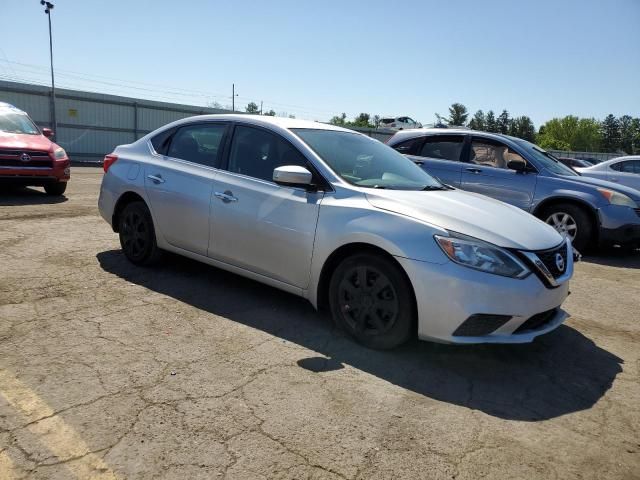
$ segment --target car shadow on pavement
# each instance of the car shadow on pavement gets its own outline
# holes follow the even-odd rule
[[[0,206],[38,205],[43,204],[55,204],[62,203],[68,200],[65,196],[53,196],[47,195],[44,191],[35,189],[35,187],[29,188],[25,187],[5,186],[0,186]]]
[[[610,248],[601,251],[596,254],[583,257],[582,261],[586,263],[592,263],[600,265],[621,268],[640,269],[640,249],[638,249],[631,251],[619,248]]]
[[[314,352],[296,363],[302,368],[320,374],[348,365],[398,386],[433,399],[477,410],[499,418],[524,421],[540,421],[591,408],[610,389],[624,361],[600,347],[576,330],[565,325],[529,344],[457,346],[414,341],[392,351],[375,351],[359,346],[334,327],[326,314],[316,312],[306,300],[227,272],[182,257],[168,255],[162,265],[152,269],[136,267],[129,263],[119,249],[97,253],[97,259],[104,270],[125,280],[211,313],[268,333],[284,341],[293,342]]]

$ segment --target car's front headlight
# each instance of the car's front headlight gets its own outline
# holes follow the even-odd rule
[[[59,147],[60,148],[56,148],[53,153],[56,160],[66,159],[67,157],[66,151],[63,148]]]
[[[633,208],[637,208],[638,206],[635,201],[626,195],[616,191],[608,189],[602,188],[598,188],[598,190],[612,205],[627,206]]]
[[[451,232],[450,236],[445,236],[435,235],[434,238],[445,254],[454,262],[464,266],[488,273],[514,278],[523,278],[529,275],[531,272],[519,259],[510,252],[500,247],[477,239]]]

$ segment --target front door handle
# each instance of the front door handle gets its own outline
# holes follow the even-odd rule
[[[477,174],[481,173],[482,171],[481,169],[477,168],[469,167],[471,168],[466,168],[466,170],[472,173]]]
[[[238,200],[232,193],[232,192],[228,190],[224,192],[214,192],[214,194],[217,198],[221,199],[224,203],[237,202]]]
[[[147,178],[151,180],[156,184],[160,184],[165,183],[165,181],[162,177],[162,176],[158,174],[159,175],[148,175]]]

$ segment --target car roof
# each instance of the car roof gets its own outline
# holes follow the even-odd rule
[[[19,109],[13,105],[6,102],[0,102],[0,109],[3,110],[10,110],[15,112],[20,113],[26,114],[27,113]]]
[[[177,121],[170,124],[172,126],[176,126],[197,121],[225,120],[226,121],[238,121],[257,125],[276,126],[285,129],[314,129],[340,131],[352,133],[359,133],[355,131],[330,124],[307,120],[258,115],[242,114],[213,114],[209,115],[192,116]]]
[[[493,133],[462,128],[422,128],[418,129],[404,130],[396,133],[393,137],[393,143],[402,140],[408,140],[412,138],[416,138],[428,134],[438,134],[447,135],[456,134],[467,135],[471,134],[487,138],[492,138],[496,140],[509,140],[513,142],[518,142],[523,140],[511,136],[497,133]]]

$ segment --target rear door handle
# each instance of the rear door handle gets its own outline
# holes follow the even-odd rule
[[[482,172],[482,170],[478,168],[474,168],[470,167],[471,168],[466,168],[467,171],[472,172],[470,173],[478,174]]]
[[[162,176],[158,174],[159,175],[148,175],[147,178],[151,180],[156,184],[160,184],[165,183],[165,181],[162,177]]]
[[[227,190],[228,191],[222,192],[214,192],[214,194],[217,198],[221,199],[224,203],[236,202],[239,200],[234,196],[233,196],[232,192]]]

